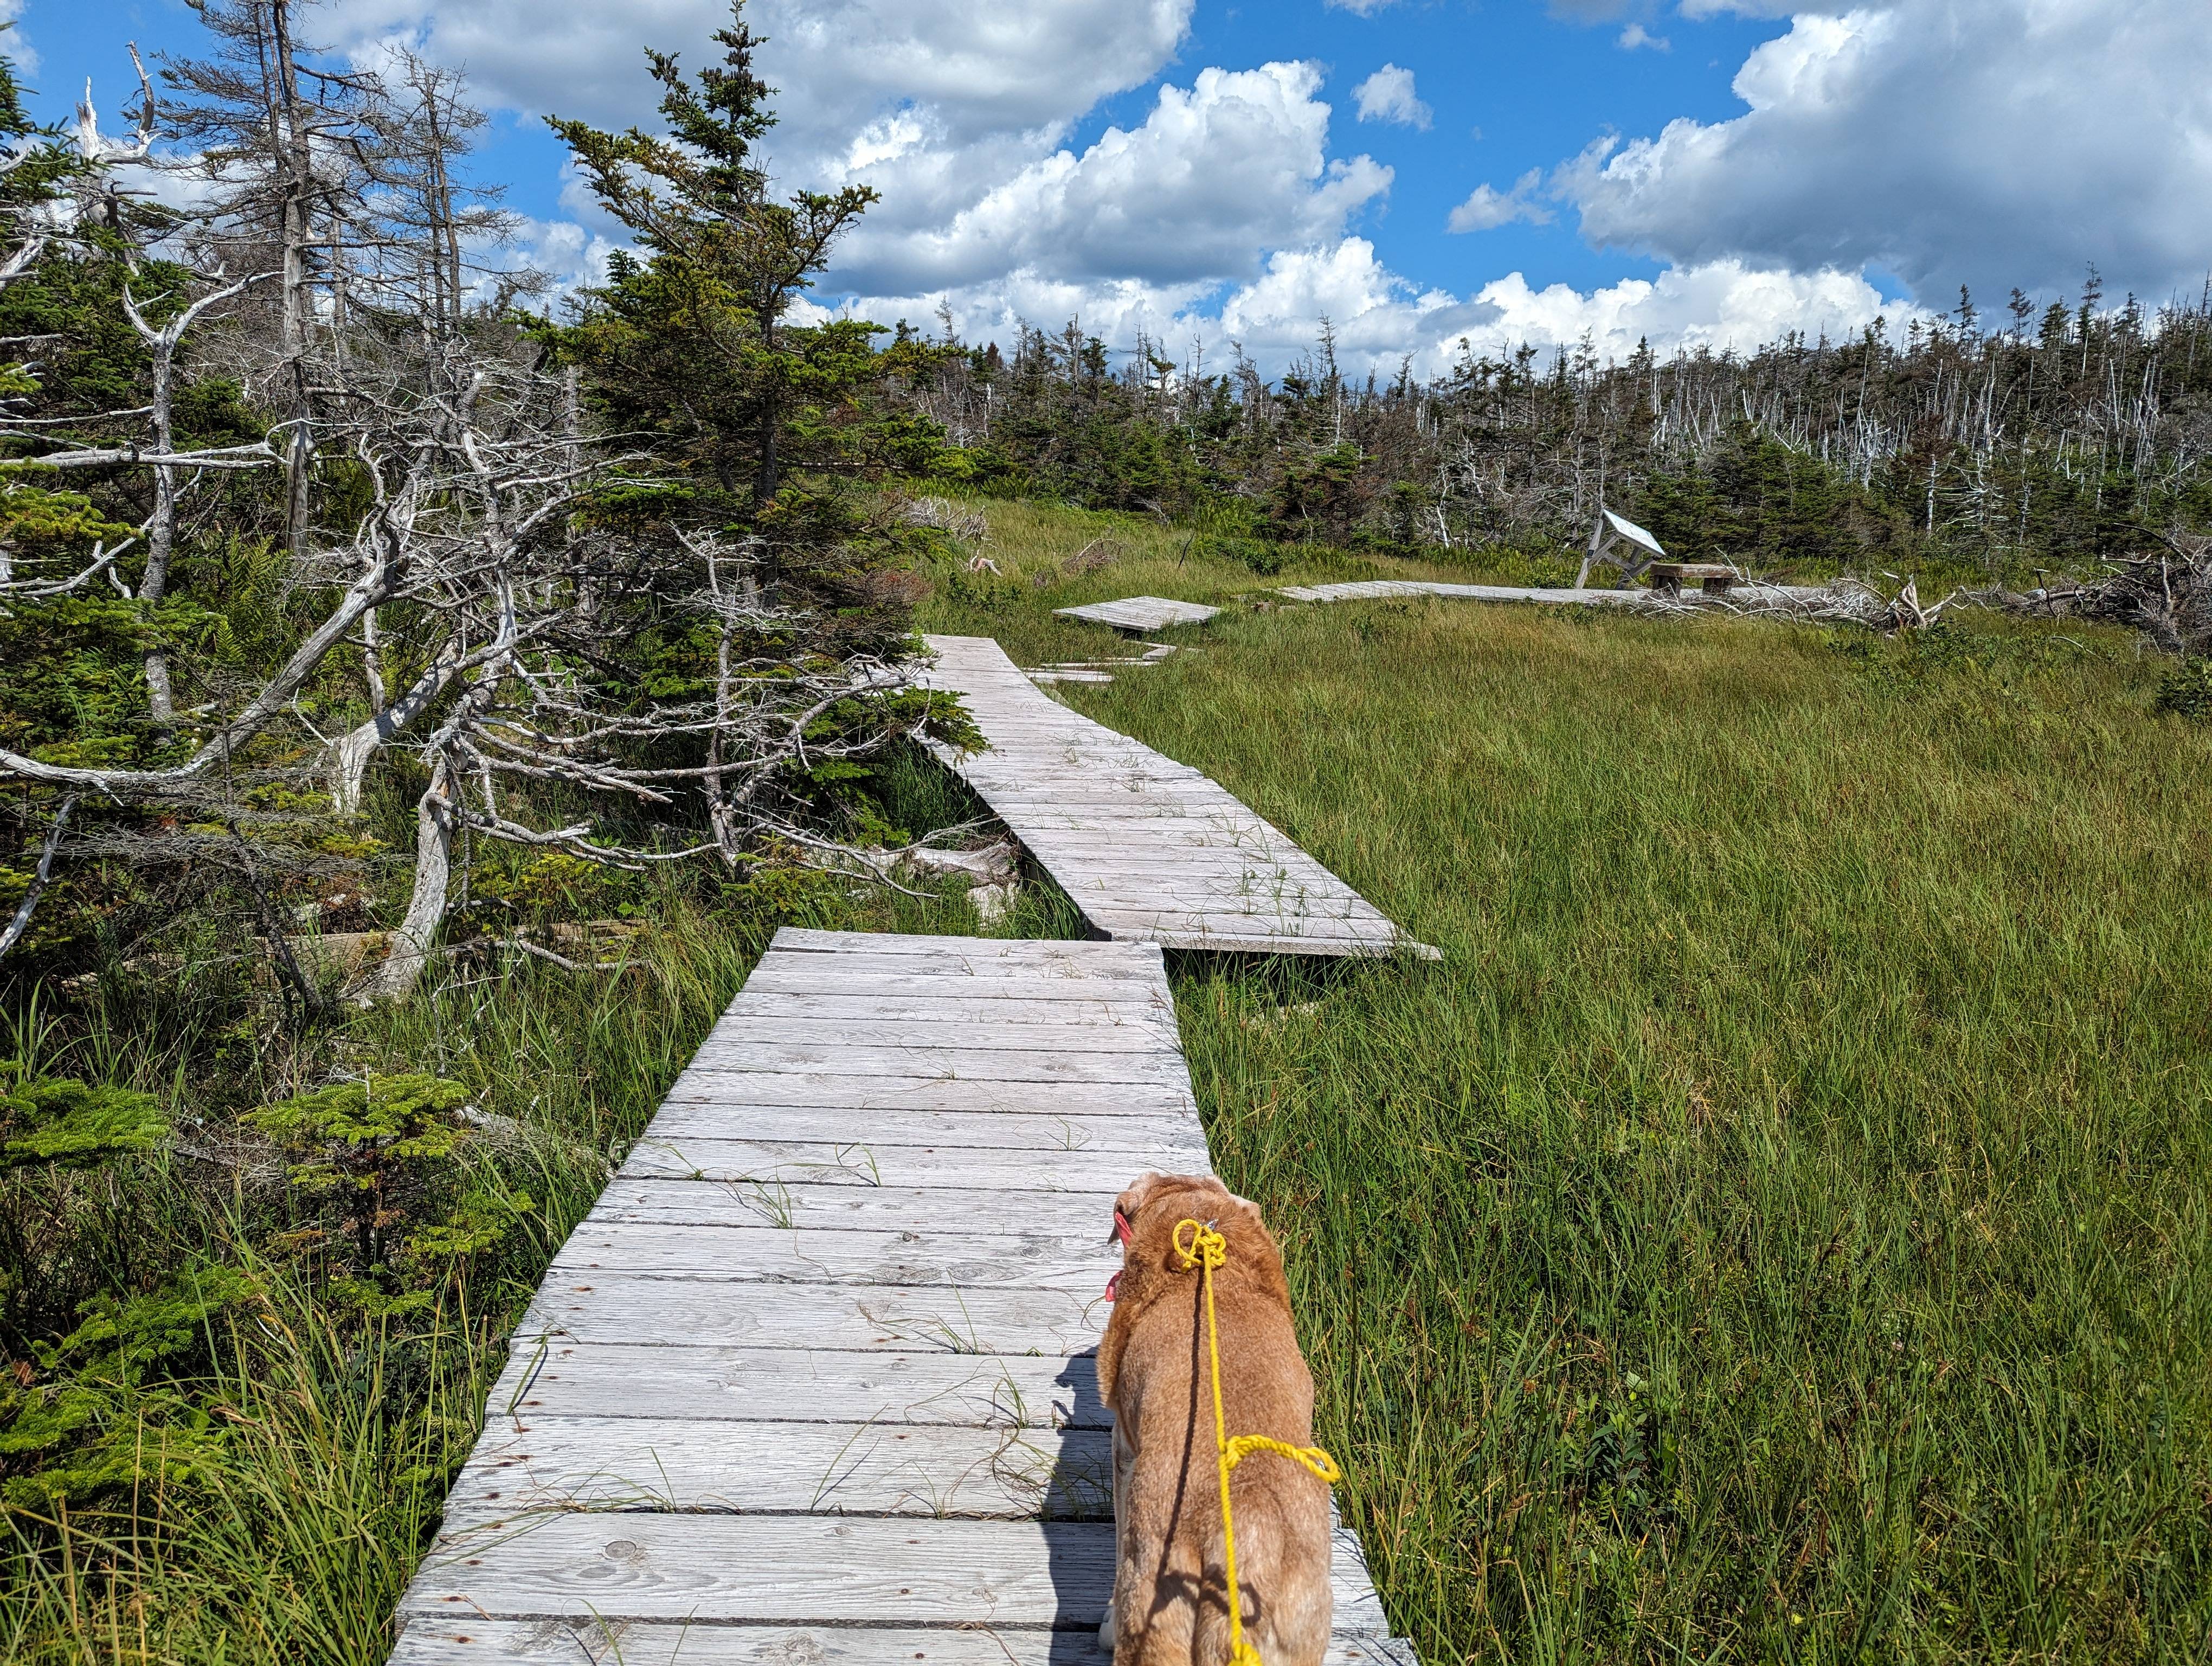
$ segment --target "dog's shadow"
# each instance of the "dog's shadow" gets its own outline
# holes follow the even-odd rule
[[[1111,1594],[1114,1562],[1114,1530],[1110,1515],[1110,1473],[1097,1479],[1105,1519],[1048,1518],[1042,1523],[1047,1543],[1048,1570],[1056,1597],[1054,1618],[1043,1657],[1043,1666],[1109,1666],[1114,1657],[1099,1647],[1097,1635]],[[1113,1417],[1099,1395],[1094,1355],[1073,1357],[1054,1383],[1065,1393],[1066,1419],[1063,1433],[1092,1443],[1097,1432],[1111,1430]]]

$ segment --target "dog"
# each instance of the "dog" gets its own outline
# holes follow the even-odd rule
[[[1112,1452],[1115,1541],[1115,1584],[1099,1641],[1121,1666],[1229,1666],[1231,1638],[1212,1395],[1201,1270],[1185,1267],[1173,1239],[1179,1221],[1208,1223],[1226,1239],[1227,1263],[1213,1274],[1226,1432],[1312,1444],[1312,1376],[1297,1345],[1279,1250],[1256,1207],[1211,1177],[1146,1174],[1118,1197],[1113,1221],[1124,1262],[1108,1290],[1115,1305],[1097,1358],[1102,1398],[1115,1414]],[[1267,1666],[1320,1666],[1329,1639],[1332,1617],[1330,1487],[1299,1462],[1261,1451],[1244,1457],[1231,1474],[1231,1501],[1244,1633]]]

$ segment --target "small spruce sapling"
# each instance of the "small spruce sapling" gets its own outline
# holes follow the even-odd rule
[[[341,1230],[350,1232],[358,1261],[343,1286],[366,1305],[389,1309],[382,1287],[404,1272],[421,1282],[435,1266],[489,1250],[536,1206],[529,1195],[468,1185],[460,1159],[474,1133],[463,1115],[471,1095],[465,1085],[423,1073],[409,1073],[332,1085],[249,1113],[244,1121],[271,1138],[293,1159],[289,1177],[306,1194],[328,1200],[341,1214]],[[429,1292],[420,1289],[399,1299],[403,1305],[419,1305]]]
[[[0,1079],[0,1170],[43,1164],[72,1167],[90,1166],[117,1154],[147,1150],[158,1144],[168,1132],[169,1123],[152,1096],[117,1086],[93,1086],[74,1079],[40,1079],[9,1081]]]

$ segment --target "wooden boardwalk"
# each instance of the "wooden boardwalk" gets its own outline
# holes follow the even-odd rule
[[[1350,887],[1212,780],[1061,705],[1037,689],[989,637],[928,636],[937,658],[932,684],[960,692],[991,749],[952,761],[960,772],[1105,938],[1188,948],[1310,955],[1383,955],[1401,948],[1431,956]]]
[[[1783,586],[1746,581],[1735,586],[1725,598],[1705,596],[1701,591],[1686,590],[1678,597],[1667,597],[1643,588],[1607,589],[1509,587],[1415,581],[1383,580],[1282,587],[1275,593],[1294,600],[1319,603],[1426,596],[1489,601],[1620,607],[1677,612],[1686,607],[1707,606],[1725,611],[1748,611],[1757,605],[1817,601],[1825,594],[1820,587]]]
[[[444,1530],[402,1602],[395,1666],[515,1662],[675,1666],[1109,1666],[1095,1639],[1110,1583],[1109,1420],[1097,1397],[1091,1353],[1105,1320],[1112,1196],[1140,1170],[1209,1169],[1158,946],[832,933],[782,930],[607,1191],[554,1261],[489,1400],[484,1433],[450,1494]],[[1353,1535],[1338,1530],[1334,1666],[1414,1666],[1409,1648],[1390,1639]]]
[[[1633,606],[1650,599],[1647,591],[1527,587],[1388,580],[1280,587],[1276,593],[1299,601],[1321,602],[1429,596],[1504,602],[1552,603],[1570,605]]]
[[[1178,624],[1202,623],[1217,616],[1221,610],[1214,606],[1151,596],[1141,596],[1054,610],[1057,616],[1103,624],[1127,631],[1150,632]]]

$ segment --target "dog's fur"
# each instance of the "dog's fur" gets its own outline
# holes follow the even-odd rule
[[[1313,1380],[1297,1343],[1279,1252],[1257,1208],[1209,1177],[1146,1175],[1119,1197],[1116,1212],[1127,1225],[1114,1309],[1097,1359],[1102,1396],[1115,1415],[1113,1443],[1116,1559],[1114,1598],[1100,1637],[1121,1666],[1227,1666],[1230,1639],[1212,1403],[1200,1272],[1183,1269],[1171,1237],[1179,1220],[1210,1222],[1227,1240],[1228,1263],[1214,1275],[1227,1433],[1267,1435],[1303,1447],[1312,1443]],[[1231,1474],[1231,1499],[1246,1636],[1267,1666],[1320,1666],[1332,1626],[1329,1487],[1302,1466],[1273,1453],[1247,1456]]]

